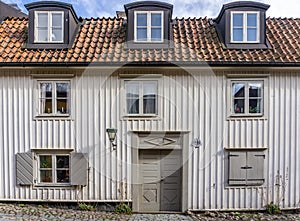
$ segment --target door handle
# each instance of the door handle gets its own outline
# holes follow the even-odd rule
[[[248,166],[243,166],[245,167],[241,167],[241,169],[252,169],[252,167]]]

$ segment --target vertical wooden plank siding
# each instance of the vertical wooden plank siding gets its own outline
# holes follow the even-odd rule
[[[47,200],[74,201],[78,200],[95,201],[116,201],[132,199],[131,181],[133,174],[131,174],[131,131],[188,131],[190,144],[194,138],[200,138],[202,144],[199,149],[188,145],[182,148],[189,148],[188,171],[188,207],[193,210],[212,209],[260,209],[272,201],[279,204],[283,208],[299,207],[300,197],[300,152],[299,148],[300,126],[300,78],[299,73],[289,71],[273,73],[266,77],[268,82],[267,88],[266,111],[264,118],[229,118],[227,112],[228,97],[226,72],[214,73],[202,71],[195,71],[191,74],[176,70],[162,71],[162,76],[158,78],[160,87],[159,92],[160,102],[158,118],[127,118],[123,116],[123,102],[122,79],[116,74],[112,75],[108,72],[90,69],[82,73],[76,72],[72,82],[72,112],[70,118],[35,118],[35,80],[28,71],[8,70],[0,72],[0,178],[0,200]],[[16,185],[16,154],[30,151],[32,149],[59,150],[73,150],[88,154],[89,166],[88,185],[82,188],[66,187],[34,188]],[[227,185],[227,156],[224,148],[266,148],[265,184],[257,187],[231,187]],[[110,127],[118,128],[117,143],[117,150],[113,151],[107,138],[106,129]]]

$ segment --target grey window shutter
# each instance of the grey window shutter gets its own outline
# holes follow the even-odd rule
[[[246,170],[242,168],[245,164],[246,166],[246,152],[243,152],[233,151],[229,153],[229,185],[245,185],[246,183]]]
[[[265,156],[264,152],[260,151],[254,151],[256,152],[249,151],[247,154],[247,163],[250,169],[247,170],[247,184],[250,185],[260,185],[264,183],[264,164]]]
[[[88,167],[88,155],[83,153],[71,153],[71,175],[70,179],[71,181],[71,185],[83,185],[83,186],[87,185]]]
[[[33,183],[33,153],[29,152],[25,153],[17,153],[16,156],[16,181],[18,185],[32,185]]]

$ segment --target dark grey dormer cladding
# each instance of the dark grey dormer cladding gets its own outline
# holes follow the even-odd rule
[[[140,2],[135,2],[124,5],[125,11],[127,18],[127,43],[128,47],[133,48],[166,48],[172,46],[172,32],[171,28],[173,5],[167,3],[155,1],[138,1]],[[152,41],[144,42],[137,42],[134,37],[136,29],[135,28],[135,12],[162,12],[163,19],[162,26],[163,30],[162,31],[162,42],[150,42]]]
[[[79,26],[79,20],[71,4],[61,2],[51,1],[43,1],[39,2],[35,2],[24,5],[29,12],[28,21],[28,39],[27,48],[34,49],[57,49],[70,48],[72,45],[78,30]],[[57,12],[62,13],[62,40],[59,42],[41,42],[34,40],[36,39],[37,31],[35,22],[37,21],[35,12],[49,12],[53,13]]]
[[[220,40],[226,48],[231,49],[266,49],[270,47],[266,37],[266,11],[270,6],[262,3],[250,1],[240,1],[224,4],[217,18],[213,20],[215,26],[217,30]],[[232,33],[233,35],[232,26],[233,26],[232,19],[233,13],[239,13],[243,14],[248,13],[257,13],[258,21],[256,25],[258,34],[255,42],[248,41],[242,42],[236,42],[232,41]]]
[[[2,21],[7,17],[27,17],[27,15],[20,10],[17,5],[13,4],[6,4],[0,1],[0,21]]]

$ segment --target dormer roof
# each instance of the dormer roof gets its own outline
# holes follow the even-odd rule
[[[238,2],[234,2],[228,3],[223,5],[220,11],[218,16],[213,20],[218,23],[219,23],[226,10],[239,10],[250,9],[254,10],[256,9],[266,11],[269,9],[270,5],[259,2],[251,1],[236,1]]]
[[[27,40],[26,48],[37,49],[55,49],[70,48],[78,31],[79,26],[80,22],[78,17],[72,5],[71,4],[55,1],[42,1],[40,2],[35,2],[27,4],[25,6],[29,13],[28,20],[28,36]]]

